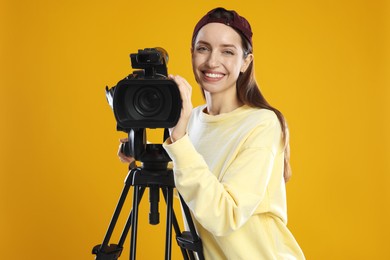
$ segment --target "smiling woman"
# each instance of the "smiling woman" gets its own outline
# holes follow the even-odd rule
[[[190,117],[182,117],[170,135],[175,137],[165,143],[165,148],[173,160],[177,188],[193,212],[199,234],[204,242],[205,255],[207,259],[305,259],[303,253],[286,226],[287,217],[285,191],[285,182],[290,176],[288,161],[288,132],[284,118],[280,112],[269,105],[262,95],[253,76],[252,32],[248,21],[234,11],[228,11],[222,8],[216,8],[204,16],[196,25],[193,36],[192,63],[195,77],[203,92],[206,99],[206,105],[196,108]],[[188,95],[188,88],[180,86],[187,85],[177,81],[183,95]],[[185,129],[180,127],[180,121],[184,122]]]
[[[285,183],[290,177],[288,157],[288,131],[284,118],[280,112],[269,105],[260,92],[253,75],[252,32],[248,21],[234,11],[217,8],[212,10],[199,21],[194,30],[191,53],[193,70],[196,80],[205,96],[206,104],[193,109],[191,100],[192,86],[181,76],[171,76],[179,88],[182,100],[182,112],[178,123],[170,130],[170,137],[164,142],[164,147],[173,161],[176,187],[192,211],[197,229],[203,242],[203,248],[206,259],[305,259],[304,255],[295,239],[286,226],[287,218]],[[120,161],[130,161],[132,159],[119,152]]]

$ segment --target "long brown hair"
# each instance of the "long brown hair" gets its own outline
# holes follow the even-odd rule
[[[284,178],[286,183],[291,177],[290,154],[289,136],[289,132],[288,128],[287,123],[282,113],[277,109],[270,105],[261,92],[259,87],[255,79],[254,72],[253,60],[245,72],[239,74],[236,85],[238,99],[244,104],[253,107],[261,108],[266,109],[273,111],[276,115],[280,123],[282,131],[283,136],[284,150]],[[247,40],[241,37],[246,46],[244,46],[244,59],[248,54],[252,53],[252,48]]]
[[[291,177],[290,157],[289,134],[287,123],[282,113],[277,109],[270,105],[261,92],[259,86],[256,81],[254,73],[254,66],[252,61],[246,70],[246,71],[240,74],[236,82],[237,94],[239,101],[248,106],[253,107],[267,109],[273,111],[276,115],[280,123],[282,131],[282,135],[284,146],[284,179],[286,183]],[[209,17],[213,18],[222,19],[220,18],[226,19],[227,25],[233,18],[237,14],[222,8],[218,8],[208,13]],[[244,34],[239,30],[232,27],[234,29],[241,35],[244,54],[244,59],[253,52],[252,44]],[[192,49],[194,47],[196,36],[200,28],[196,28],[192,38]],[[246,22],[250,28],[249,22]],[[241,18],[246,20],[245,18],[241,17]]]

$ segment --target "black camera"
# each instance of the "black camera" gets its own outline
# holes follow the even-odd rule
[[[167,78],[167,71],[168,53],[162,48],[146,48],[130,55],[132,68],[142,70],[136,70],[125,78],[117,83],[117,85],[111,88],[106,87],[106,96],[109,103],[114,112],[117,123],[117,130],[126,132],[128,133],[131,129],[150,128],[169,128],[175,126],[180,116],[181,108],[181,99],[179,90],[177,85],[174,81]]]

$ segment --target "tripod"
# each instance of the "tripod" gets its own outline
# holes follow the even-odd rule
[[[173,196],[174,182],[173,171],[166,168],[166,163],[145,163],[142,167],[135,168],[130,170],[125,180],[125,185],[115,210],[102,244],[98,245],[93,248],[92,253],[96,255],[96,260],[116,260],[121,254],[126,237],[131,228],[130,255],[130,260],[136,260],[136,252],[138,216],[138,209],[143,195],[146,188],[149,188],[150,208],[149,220],[150,224],[158,224],[159,220],[158,205],[160,190],[162,191],[167,207],[166,216],[166,231],[165,254],[165,260],[171,259],[172,230],[172,226],[174,227],[177,242],[180,247],[184,259],[195,259],[196,255],[200,259],[204,259],[202,248],[202,243],[197,233],[188,207],[179,194],[180,201],[186,218],[189,231],[181,232],[176,216],[173,209]],[[129,190],[131,186],[134,186],[133,205],[132,209],[119,240],[118,244],[109,244],[109,242]],[[150,149],[156,148],[156,145],[152,145]]]

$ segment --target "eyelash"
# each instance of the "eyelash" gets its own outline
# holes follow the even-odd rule
[[[200,46],[195,49],[200,52],[208,51],[210,49],[204,46]],[[229,50],[223,50],[222,53],[229,55],[234,55],[235,53],[233,51]]]
[[[196,50],[201,52],[209,49],[204,46],[200,46],[196,48]]]

